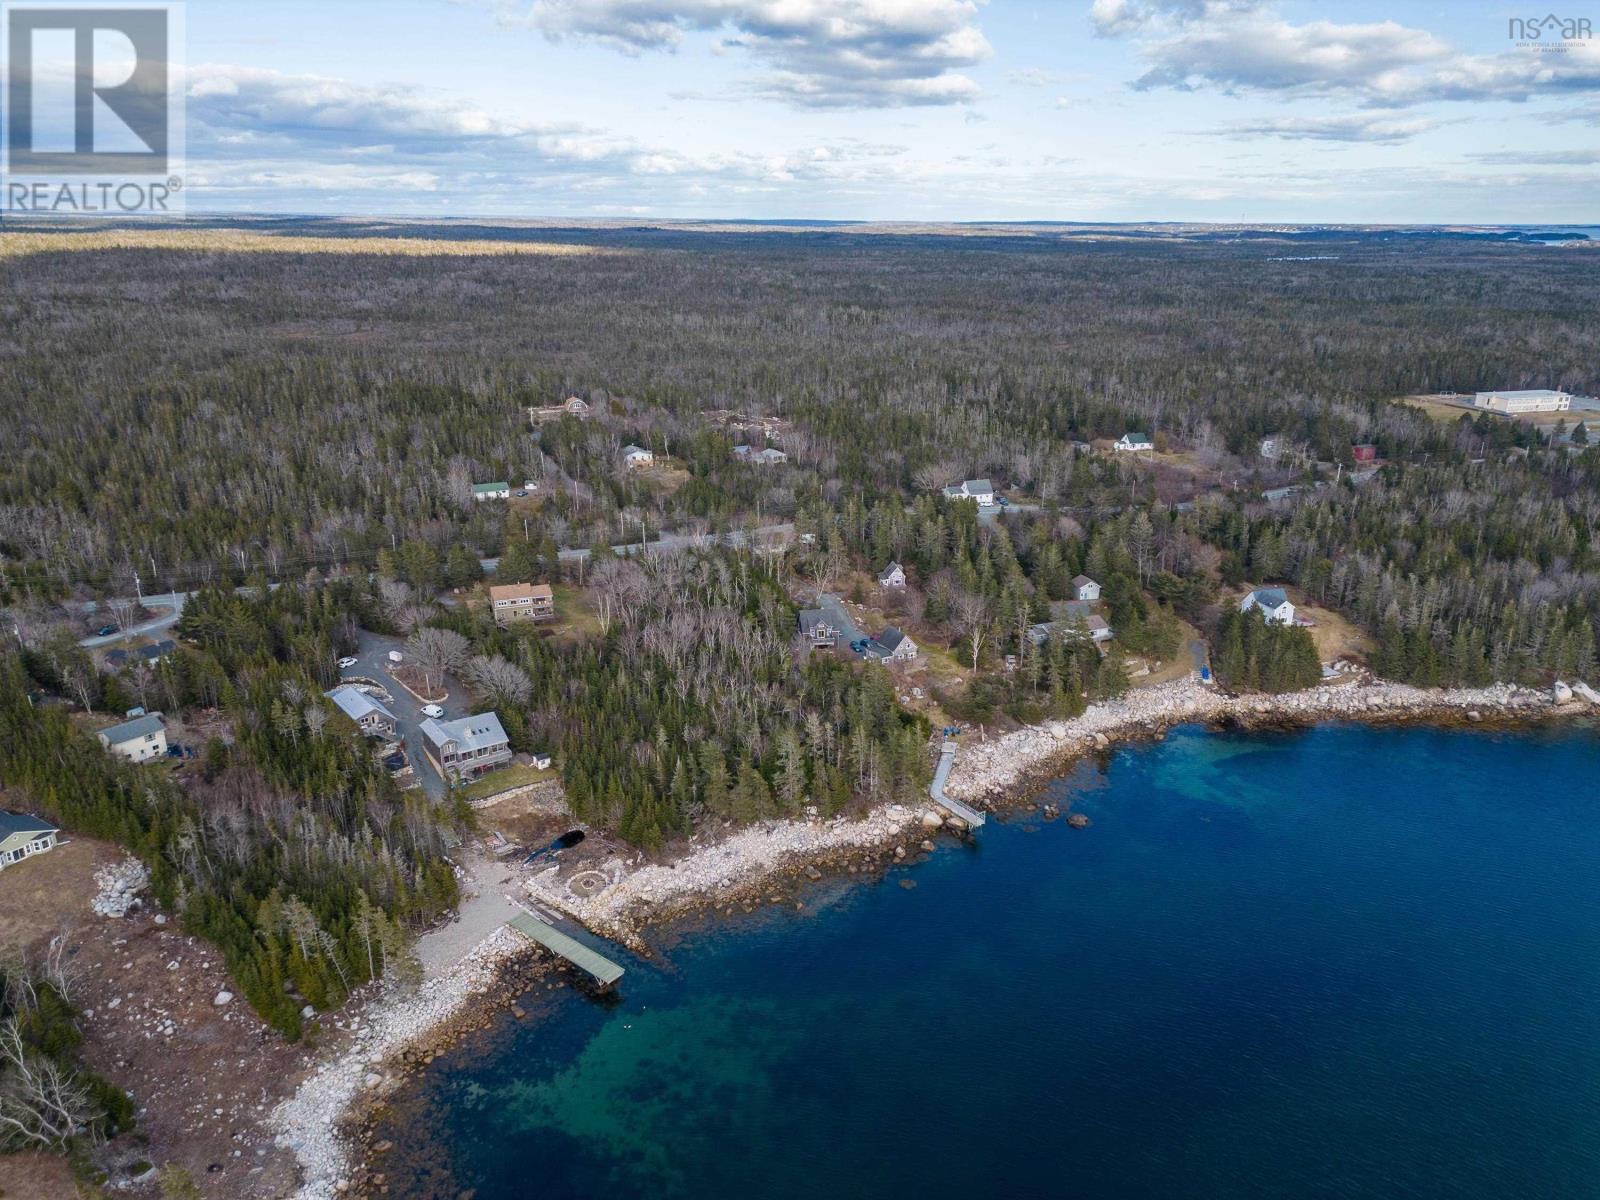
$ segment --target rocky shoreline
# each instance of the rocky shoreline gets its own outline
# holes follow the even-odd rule
[[[332,1200],[341,1196],[366,1194],[371,1179],[352,1151],[351,1127],[366,1100],[380,1101],[398,1088],[408,1068],[431,1054],[472,1018],[473,1009],[505,982],[508,964],[525,955],[527,943],[507,927],[500,928],[472,951],[452,974],[425,983],[412,992],[381,994],[348,1021],[348,1038],[337,1054],[304,1079],[292,1095],[274,1109],[269,1120],[280,1144],[294,1150],[303,1174],[296,1200]]]
[[[1321,687],[1281,696],[1230,696],[1189,678],[1092,707],[1076,719],[1046,722],[989,740],[964,744],[945,788],[950,795],[991,811],[1017,801],[1074,760],[1129,740],[1160,736],[1173,726],[1198,722],[1247,728],[1292,727],[1327,721],[1518,724],[1594,711],[1585,701],[1554,701],[1550,692],[1502,684],[1480,689],[1423,689],[1381,682]],[[826,867],[855,874],[903,861],[914,849],[932,850],[926,838],[945,823],[931,805],[887,804],[862,817],[776,822],[714,841],[691,843],[690,851],[671,863],[620,867],[607,885],[586,896],[566,888],[555,868],[526,882],[529,898],[573,917],[594,932],[642,950],[645,927],[697,911],[784,902],[773,890],[777,877],[800,874],[817,881]],[[466,1025],[482,1022],[482,999],[506,988],[506,966],[528,946],[504,926],[475,949],[451,975],[427,983],[414,994],[383,999],[354,1030],[349,1046],[314,1073],[272,1115],[280,1142],[295,1149],[305,1176],[296,1200],[325,1200],[382,1189],[382,1181],[357,1160],[349,1125],[364,1100],[380,1101],[398,1087],[407,1069],[431,1059],[433,1051]]]
[[[986,742],[964,745],[945,789],[951,795],[981,807],[992,807],[1003,797],[1012,796],[1079,757],[1109,748],[1113,742],[1159,736],[1174,726],[1193,723],[1229,724],[1244,728],[1298,727],[1325,721],[1520,723],[1593,711],[1582,702],[1556,702],[1551,692],[1502,683],[1479,689],[1424,689],[1388,682],[1330,685],[1282,695],[1229,695],[1190,678],[1093,706],[1077,718],[1032,726]]]

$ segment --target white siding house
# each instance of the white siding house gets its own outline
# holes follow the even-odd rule
[[[641,469],[653,465],[655,458],[653,451],[633,444],[623,447],[622,455],[624,463],[629,469]]]
[[[132,761],[139,762],[160,758],[166,754],[167,744],[164,722],[159,714],[146,714],[100,731],[98,737],[103,747]]]
[[[1072,580],[1075,600],[1094,602],[1099,600],[1101,595],[1101,588],[1098,582],[1084,575],[1080,574]]]
[[[907,581],[904,570],[897,562],[891,561],[877,579],[880,588],[889,589],[901,589],[905,588]]]
[[[1121,452],[1154,451],[1154,444],[1150,436],[1142,432],[1128,431],[1114,443],[1114,450]]]
[[[1282,588],[1263,588],[1248,593],[1242,600],[1239,607],[1241,612],[1248,612],[1254,609],[1260,611],[1268,623],[1291,625],[1295,623],[1295,606],[1287,597]]]
[[[985,479],[965,480],[962,484],[944,488],[944,494],[947,498],[961,500],[975,500],[980,507],[992,507],[995,503],[995,491],[991,481]]]

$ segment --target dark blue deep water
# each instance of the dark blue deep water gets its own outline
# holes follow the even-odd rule
[[[1192,729],[1083,767],[1052,789],[1094,822],[1084,831],[1022,813],[876,882],[811,886],[805,913],[786,909],[685,931],[655,963],[632,962],[614,1008],[562,992],[525,1023],[506,1020],[439,1061],[403,1098],[386,1134],[402,1145],[385,1163],[393,1195],[451,1195],[475,1187],[477,1199],[585,1197],[1166,1197],[1600,1197],[1600,737],[1581,729],[1517,734],[1325,727],[1286,736],[1218,735]]]

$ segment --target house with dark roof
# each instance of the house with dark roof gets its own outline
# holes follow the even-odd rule
[[[1240,601],[1239,608],[1241,612],[1259,611],[1267,622],[1285,625],[1295,625],[1295,607],[1282,588],[1260,588],[1249,593]]]
[[[869,642],[863,654],[866,658],[884,661],[909,661],[915,658],[918,652],[917,644],[907,635],[896,627],[890,626]]]
[[[152,666],[177,650],[177,643],[170,639],[164,639],[154,644],[141,647],[134,652],[134,657]]]
[[[1101,587],[1099,583],[1086,575],[1080,574],[1072,580],[1075,599],[1079,601],[1094,602],[1099,600],[1101,595]]]
[[[57,843],[58,828],[31,815],[0,811],[0,871],[26,858],[52,849]]]
[[[877,581],[880,588],[891,589],[901,589],[905,588],[907,581],[904,570],[898,562],[891,561],[884,570],[877,577]]]

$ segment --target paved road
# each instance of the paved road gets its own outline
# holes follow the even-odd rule
[[[115,644],[127,637],[154,635],[168,629],[178,621],[181,616],[183,605],[191,593],[173,593],[144,597],[145,607],[152,609],[167,607],[170,611],[133,627],[125,634],[119,633],[107,636],[90,636],[80,640],[80,645],[91,649]]]
[[[347,676],[361,676],[375,680],[393,695],[393,701],[385,705],[397,717],[399,735],[405,740],[407,755],[419,783],[430,796],[437,798],[445,794],[446,784],[422,751],[418,728],[426,718],[421,711],[422,704],[387,674],[388,652],[397,649],[404,653],[404,639],[363,631],[359,635],[356,665],[341,672]],[[442,703],[446,720],[471,715],[470,700],[460,689],[455,689]]]
[[[734,548],[742,548],[747,542],[746,534],[741,530],[733,530],[724,535],[663,533],[654,541],[611,545],[611,550],[618,555],[636,555],[648,553],[672,553],[688,549],[722,544]],[[778,523],[758,527],[754,532],[758,541],[778,536],[792,537],[794,532],[793,523]],[[591,558],[593,551],[587,548],[564,548],[558,551],[558,558],[564,562],[577,562]],[[481,560],[484,571],[491,574],[498,569],[498,558],[486,558]]]
[[[195,592],[175,592],[145,597],[146,606],[152,608],[167,606],[170,611],[130,629],[127,634],[115,634],[103,637],[93,635],[80,639],[79,644],[92,649],[114,645],[127,638],[155,635],[172,627],[180,619],[185,602]],[[618,554],[669,553],[720,543],[735,548],[743,547],[747,539],[744,531],[736,530],[720,537],[713,534],[690,535],[669,533],[652,542],[614,545],[611,549]],[[758,527],[754,534],[760,539],[781,535],[793,536],[793,523],[780,523]],[[590,558],[592,551],[585,548],[559,550],[559,558],[570,563]],[[491,574],[498,569],[499,557],[480,559],[483,570]],[[241,594],[252,589],[239,587]]]

